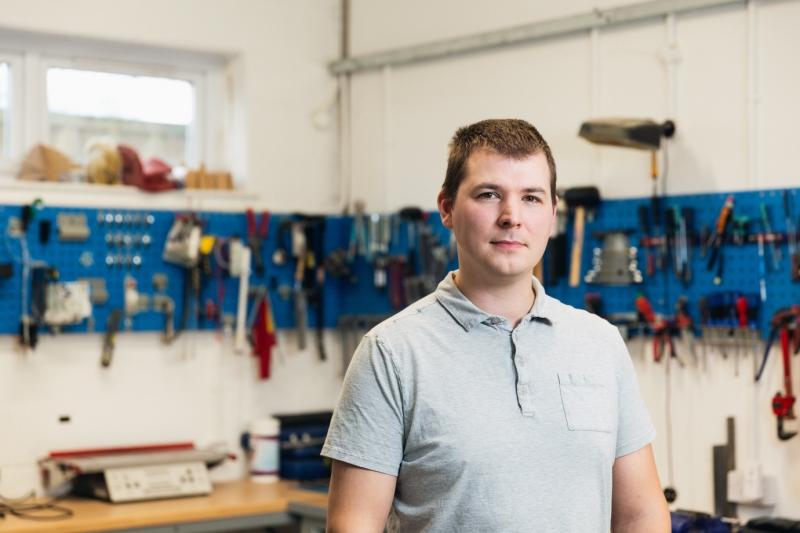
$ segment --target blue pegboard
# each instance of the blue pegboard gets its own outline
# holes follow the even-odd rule
[[[650,276],[646,274],[642,259],[644,255],[637,212],[640,206],[651,207],[650,197],[619,200],[605,200],[597,208],[594,221],[587,224],[581,271],[583,276],[591,268],[592,248],[602,246],[601,241],[593,236],[594,232],[627,229],[633,230],[630,243],[639,248],[639,260],[644,279],[643,284],[617,287],[582,283],[576,288],[568,288],[566,279],[560,280],[558,284],[546,287],[549,294],[576,307],[584,307],[583,299],[586,292],[598,293],[602,297],[604,312],[610,314],[634,311],[634,300],[639,293],[644,294],[651,302],[655,311],[667,315],[674,315],[674,306],[679,296],[686,296],[689,302],[690,312],[699,324],[697,305],[700,298],[717,291],[734,291],[757,294],[759,290],[759,261],[757,244],[749,241],[739,246],[727,241],[720,252],[724,255],[724,269],[721,285],[713,284],[714,273],[707,270],[708,256],[700,258],[699,238],[690,248],[691,282],[686,286],[675,276],[670,265]],[[786,228],[782,196],[783,189],[745,192],[670,196],[662,199],[663,210],[673,207],[692,207],[695,213],[694,230],[698,235],[702,226],[708,226],[712,232],[724,202],[730,194],[734,197],[734,216],[749,216],[748,234],[762,232],[759,207],[762,202],[767,206],[773,232],[784,235]],[[783,257],[776,270],[765,269],[767,299],[759,313],[758,327],[765,333],[769,319],[777,309],[800,303],[800,283],[791,281],[789,260],[785,242],[780,245]],[[797,188],[786,191],[791,195],[795,225],[800,215],[799,194]],[[765,246],[765,256],[769,260],[769,248]],[[731,227],[729,222],[728,235],[730,239]],[[568,235],[570,244],[573,235]]]
[[[61,281],[103,277],[110,297],[106,304],[94,307],[94,330],[103,331],[110,311],[123,306],[123,281],[128,274],[136,278],[140,292],[153,295],[152,278],[155,273],[164,273],[168,280],[167,294],[176,302],[175,317],[177,327],[183,310],[184,269],[162,261],[163,243],[176,215],[172,211],[44,207],[38,212],[29,229],[26,240],[32,258],[58,268]],[[631,312],[636,294],[643,293],[653,303],[655,311],[670,315],[679,296],[688,296],[691,313],[697,318],[697,300],[713,291],[729,290],[756,293],[760,290],[757,245],[749,242],[738,246],[726,242],[724,247],[725,265],[722,285],[714,285],[697,243],[691,248],[692,282],[685,287],[668,268],[651,276],[645,275],[643,284],[618,287],[581,284],[576,288],[568,288],[566,278],[546,287],[549,294],[576,307],[583,307],[586,292],[600,293],[606,313]],[[346,314],[388,314],[394,311],[386,291],[374,288],[372,264],[358,256],[352,266],[356,282],[327,276],[324,289],[324,327],[336,327],[339,316]],[[293,302],[287,291],[293,284],[294,262],[276,266],[270,259],[278,247],[281,223],[295,215],[280,214],[271,216],[269,231],[262,248],[265,271],[263,275],[253,273],[249,284],[269,286],[276,327],[290,328],[294,327]],[[593,247],[602,245],[593,232],[626,229],[632,230],[631,243],[642,248],[637,215],[638,206],[651,206],[649,198],[604,201],[597,209],[594,220],[587,224],[585,245],[582,258],[582,276],[591,268]],[[800,302],[800,284],[790,281],[789,260],[784,242],[782,260],[777,270],[766,269],[767,300],[760,314],[759,325],[762,330],[775,310]],[[777,233],[785,232],[781,190],[734,192],[736,216],[746,215],[751,218],[750,233],[761,231],[759,205],[764,202],[770,211],[772,230]],[[703,225],[712,228],[728,193],[671,196],[662,200],[664,209],[675,206],[695,208],[694,229],[697,233]],[[13,278],[0,280],[0,334],[17,333],[21,307],[21,266],[15,262]],[[106,243],[106,234],[110,233],[150,234],[151,245],[130,248],[131,253],[141,254],[141,265],[137,268],[107,267],[105,257],[119,249]],[[244,213],[198,213],[204,224],[204,233],[246,239],[247,225]],[[60,242],[56,234],[56,217],[59,212],[85,213],[91,234],[86,242]],[[325,216],[323,250],[326,255],[335,249],[348,247],[353,221],[351,216]],[[5,241],[0,250],[0,263],[21,255],[19,242],[5,235],[9,217],[20,217],[21,206],[0,206],[0,223]],[[389,256],[405,256],[408,248],[408,222],[396,220],[393,225]],[[130,325],[133,330],[153,331],[162,330],[164,317],[160,312],[146,311],[133,316]],[[223,313],[235,314],[238,295],[238,279],[225,277],[221,281],[224,288]],[[426,222],[440,244],[448,244],[449,231],[442,226],[438,213],[431,212]],[[213,277],[204,284],[200,298],[201,306],[208,299],[217,300],[219,282]],[[40,244],[38,226],[40,220],[50,220],[52,228],[48,244]],[[219,323],[189,320],[189,329],[215,329]],[[795,189],[790,191],[796,221],[800,211],[799,192]],[[98,214],[122,215],[122,225],[108,224]],[[66,332],[83,332],[92,327],[86,323],[64,328]],[[93,256],[93,264],[86,266],[79,259],[86,251]],[[144,225],[133,223],[147,214],[152,215],[152,224]],[[316,315],[310,307],[308,321],[310,328],[316,325]],[[447,268],[457,268],[457,262],[451,261]]]

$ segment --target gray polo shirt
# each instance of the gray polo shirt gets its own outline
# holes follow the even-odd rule
[[[515,328],[504,318],[488,314],[471,303],[456,287],[451,272],[439,285],[436,291],[374,328],[363,338],[350,364],[322,452],[324,456],[397,477],[392,520],[400,531],[609,532],[610,525],[613,460],[643,447],[653,440],[655,431],[643,403],[627,349],[616,328],[600,318],[550,298],[534,277],[535,304]]]

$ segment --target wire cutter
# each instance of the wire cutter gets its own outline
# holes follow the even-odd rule
[[[267,236],[269,227],[270,213],[267,211],[262,212],[260,219],[257,223],[256,217],[252,209],[246,209],[248,240],[248,244],[252,252],[256,273],[262,277],[265,271],[265,267],[262,255],[262,245]]]

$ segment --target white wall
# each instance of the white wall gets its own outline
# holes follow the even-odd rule
[[[238,434],[254,419],[268,414],[331,409],[340,383],[339,343],[329,336],[330,361],[321,364],[313,347],[298,353],[292,333],[281,334],[279,347],[284,357],[275,363],[274,376],[267,382],[258,382],[254,357],[233,354],[230,339],[218,340],[212,333],[191,335],[165,350],[155,334],[121,333],[112,367],[101,370],[99,363],[101,340],[97,335],[45,337],[35,352],[19,353],[11,336],[0,340],[0,494],[13,498],[39,485],[35,461],[51,450],[184,440],[205,444],[223,439],[233,451],[238,451]],[[221,53],[233,57],[225,79],[232,101],[227,133],[233,136],[228,163],[236,175],[254,194],[235,194],[218,202],[207,194],[194,195],[191,203],[213,209],[240,210],[255,202],[280,213],[294,210],[327,211],[338,201],[337,144],[335,128],[317,129],[310,120],[315,110],[332,105],[336,86],[327,72],[327,63],[339,54],[339,3],[335,0],[278,1],[274,0],[177,0],[110,3],[100,0],[5,0],[0,3],[0,28],[108,40],[175,49]],[[48,204],[115,205],[127,207],[182,208],[184,201],[135,193],[93,193],[84,187],[71,192],[30,187],[18,189],[3,187],[3,202],[28,202],[41,195]],[[218,476],[237,475],[241,464],[232,464]],[[58,423],[59,415],[71,415],[70,423]]]
[[[650,193],[648,156],[629,150],[593,147],[576,136],[579,123],[590,116],[616,115],[666,118],[673,109],[679,132],[670,149],[669,193],[795,186],[793,126],[800,118],[794,95],[800,94],[800,73],[793,55],[800,45],[794,26],[800,15],[800,1],[766,1],[755,4],[757,93],[748,92],[747,44],[749,16],[745,7],[713,9],[676,17],[675,36],[679,58],[671,91],[664,58],[670,36],[663,20],[602,30],[594,40],[586,33],[517,47],[356,75],[352,83],[352,145],[353,196],[366,199],[371,210],[387,210],[410,204],[432,208],[444,172],[447,142],[456,127],[488,116],[520,116],[536,123],[554,148],[562,187],[593,182],[609,197],[642,196]],[[313,351],[296,352],[290,332],[280,336],[285,358],[268,384],[256,383],[252,360],[232,354],[229,341],[218,342],[211,334],[197,335],[195,356],[183,358],[183,343],[165,351],[153,335],[123,333],[113,367],[103,372],[98,365],[100,339],[96,336],[47,338],[36,352],[24,356],[13,350],[13,338],[0,338],[0,494],[14,497],[37,483],[34,461],[50,449],[175,439],[235,441],[236,433],[254,417],[272,412],[332,407],[338,387],[338,354],[319,364]],[[329,211],[339,201],[335,131],[315,129],[309,116],[333,100],[335,85],[325,66],[338,52],[338,3],[334,0],[239,0],[223,3],[212,0],[148,0],[111,4],[97,0],[1,0],[0,26],[234,54],[230,72],[234,100],[232,166],[274,211]],[[765,382],[755,389],[747,379],[749,358],[735,378],[732,363],[710,352],[708,371],[671,369],[678,506],[711,511],[711,445],[725,442],[724,417],[736,416],[740,464],[756,451],[768,471],[781,477],[778,513],[799,518],[800,472],[798,438],[786,443],[775,442],[773,416],[764,408],[778,384],[775,353]],[[614,2],[497,0],[493,2],[351,0],[351,53],[358,54],[506,27],[619,4]],[[660,433],[654,447],[660,472],[666,480],[665,368],[632,348],[645,399]],[[747,110],[750,96],[757,96],[755,142],[749,143]],[[70,424],[56,423],[60,413],[73,416]],[[330,335],[328,343],[335,352],[339,343]]]
[[[676,16],[673,25],[661,19],[582,33],[506,48],[353,75],[353,192],[373,209],[391,210],[410,203],[432,208],[445,171],[447,142],[457,127],[488,117],[522,117],[537,125],[554,150],[561,187],[594,183],[606,197],[635,197],[650,195],[649,155],[632,150],[594,146],[576,136],[580,123],[590,117],[618,116],[676,120],[677,134],[669,149],[668,193],[686,193],[798,186],[795,157],[797,143],[791,129],[800,119],[796,96],[800,91],[800,68],[795,56],[800,44],[796,23],[800,18],[800,1],[756,2],[751,12],[746,5],[709,9]],[[788,442],[778,442],[769,399],[780,386],[779,354],[774,353],[763,384],[752,386],[752,354],[742,359],[739,377],[735,376],[733,358],[724,360],[713,350],[708,353],[708,370],[671,368],[674,461],[674,483],[680,495],[675,507],[713,512],[712,446],[725,443],[725,416],[736,417],[738,465],[757,459],[768,472],[778,477],[779,493],[775,513],[800,519],[800,462],[800,437]],[[352,55],[359,55],[451,38],[620,5],[625,2],[532,2],[501,0],[492,2],[352,0]],[[637,342],[631,347],[645,399],[659,431],[654,450],[663,483],[668,482],[665,364],[653,364],[649,346],[644,357]],[[749,83],[748,36],[754,35],[755,78]],[[744,518],[771,511],[741,508]],[[672,74],[668,69],[670,56],[675,59]]]

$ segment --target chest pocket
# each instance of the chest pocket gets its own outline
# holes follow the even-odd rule
[[[562,404],[568,429],[572,431],[590,431],[609,432],[613,431],[616,410],[611,388],[606,384],[583,374],[575,373],[558,373],[559,386]]]

